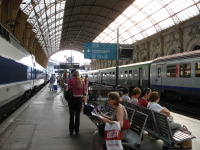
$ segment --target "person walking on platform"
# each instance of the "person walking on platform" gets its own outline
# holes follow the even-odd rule
[[[86,95],[88,95],[88,90],[89,80],[88,75],[86,75],[84,80],[86,88]]]
[[[53,88],[55,80],[53,73],[50,78],[50,84],[49,88],[50,86],[50,91],[53,91]]]
[[[70,135],[73,135],[74,130],[77,136],[79,134],[80,118],[80,113],[82,105],[82,99],[85,99],[86,94],[85,93],[85,85],[84,81],[80,79],[79,72],[77,71],[73,71],[72,75],[72,79],[69,79],[67,82],[68,85],[66,89],[67,90],[70,88],[70,84],[73,92],[73,96],[72,100],[69,100],[68,102],[70,114],[69,123],[69,127]]]
[[[151,89],[149,88],[145,88],[142,92],[142,98],[139,99],[137,103],[137,105],[147,108],[148,103],[148,99],[149,99],[151,93]]]

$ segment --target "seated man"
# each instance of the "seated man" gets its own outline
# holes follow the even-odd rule
[[[128,96],[129,94],[129,89],[128,88],[124,88],[122,91],[123,93],[122,100],[128,102],[130,102],[130,97]]]
[[[166,116],[170,118],[169,121],[169,126],[170,126],[173,133],[181,129],[182,129],[181,124],[173,122],[173,117],[171,115],[169,110],[165,107],[163,107],[159,104],[158,104],[160,100],[160,96],[158,92],[155,91],[151,93],[150,96],[149,100],[150,100],[148,104],[147,108],[156,112],[165,114]]]

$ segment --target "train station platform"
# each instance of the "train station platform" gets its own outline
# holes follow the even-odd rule
[[[63,97],[62,89],[60,87],[57,92],[50,92],[47,84],[41,91],[40,91],[22,106],[14,113],[1,124],[0,125],[0,150],[88,150],[92,139],[92,136],[96,128],[93,122],[87,116],[82,113],[81,114],[80,131],[78,136],[74,135],[70,137],[68,123],[69,125],[69,111],[67,103]],[[175,121],[185,125],[191,130],[193,135],[196,136],[196,139],[192,140],[193,144],[192,150],[199,150],[200,140],[200,120],[194,119],[174,113],[173,114]],[[152,139],[145,131],[143,140],[141,144],[140,150],[162,150],[163,141],[159,140]],[[173,150],[174,148],[170,148]]]

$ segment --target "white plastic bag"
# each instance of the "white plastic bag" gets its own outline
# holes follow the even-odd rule
[[[108,123],[106,123],[105,128],[105,132],[104,136],[106,143],[107,150],[123,150],[122,144],[121,141],[121,132],[120,123],[116,121],[115,120],[115,124],[111,125]]]

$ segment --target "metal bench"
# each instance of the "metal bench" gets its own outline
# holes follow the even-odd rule
[[[128,107],[125,107],[126,111],[127,111],[128,119],[130,122],[131,123],[133,116],[135,112],[136,111]]]
[[[135,111],[133,116],[132,117],[130,130],[127,131],[129,132],[127,132],[125,140],[123,141],[122,142],[123,145],[126,146],[133,148],[139,148],[140,146],[141,141],[144,127],[148,116],[145,114],[138,111]]]
[[[175,146],[173,145],[178,144],[180,143],[191,139],[196,138],[195,136],[191,135],[188,134],[183,131],[178,131],[173,134],[172,133],[170,128],[168,119],[167,119],[166,115],[160,113],[154,112],[154,114],[158,130],[158,135],[159,139],[163,140],[164,142],[164,144],[163,149],[166,150],[170,147],[168,146]]]
[[[144,130],[151,134],[154,138],[159,138],[158,130],[156,122],[153,111],[149,109],[142,107],[141,106],[141,110],[143,113],[148,115],[147,121],[145,126]]]
[[[163,146],[163,150],[168,150],[170,146],[173,146],[180,143],[197,137],[188,134],[183,131],[178,131],[174,133],[172,133],[170,128],[168,120],[166,116],[166,115],[159,113],[153,111],[143,107],[132,104],[130,106],[129,104],[125,106],[128,107],[128,106],[133,109],[138,110],[135,112],[139,112],[138,111],[148,115],[148,116],[144,130],[151,134],[154,138],[160,139],[164,142]]]

